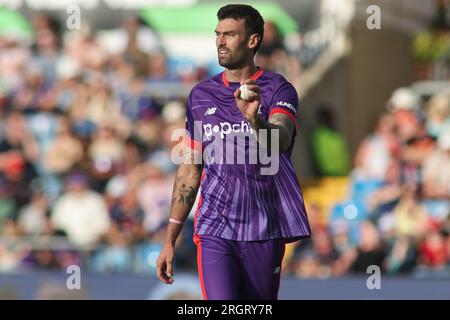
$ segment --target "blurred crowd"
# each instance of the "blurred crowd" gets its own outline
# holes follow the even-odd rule
[[[319,219],[322,210],[315,203],[310,203],[308,212],[313,230],[313,240],[302,241],[296,246],[286,270],[302,278],[322,278],[335,277],[347,273],[366,273],[371,265],[378,266],[384,274],[413,274],[419,277],[429,275],[449,276],[450,266],[450,83],[448,88],[427,97],[419,96],[410,88],[400,88],[394,91],[387,105],[386,113],[380,116],[373,132],[363,140],[357,151],[349,177],[350,191],[345,201],[334,204],[325,219]],[[328,159],[335,158],[331,153],[339,149],[329,149]]]
[[[176,166],[171,160],[171,151],[179,141],[172,141],[171,135],[174,130],[185,126],[185,102],[189,90],[181,90],[184,85],[189,86],[218,70],[200,66],[182,67],[166,54],[156,33],[136,17],[127,17],[118,29],[107,36],[83,23],[82,30],[64,30],[57,20],[43,14],[36,14],[30,20],[34,33],[31,43],[3,34],[0,38],[0,272],[27,269],[60,269],[72,264],[82,265],[93,271],[120,271],[151,272],[160,248],[162,233],[168,219],[173,182]],[[257,59],[262,68],[280,71],[290,78],[298,75],[299,62],[288,55],[276,26],[268,22],[263,48]],[[192,224],[190,219],[179,242],[179,257],[177,261],[180,267],[195,268],[195,247],[191,240]]]
[[[137,18],[127,18],[120,29],[126,44],[122,51],[112,54],[100,45],[93,31],[88,28],[71,32],[63,32],[56,21],[44,15],[37,15],[32,18],[35,38],[31,46],[24,44],[14,38],[0,38],[0,113],[0,234],[4,241],[0,241],[0,270],[11,270],[22,267],[56,268],[86,260],[91,261],[95,270],[124,270],[132,267],[132,262],[139,258],[144,261],[150,243],[159,242],[161,228],[167,219],[173,175],[176,168],[170,159],[170,151],[174,143],[170,140],[173,129],[184,127],[184,96],[154,98],[148,94],[148,86],[165,81],[185,82],[198,80],[200,70],[179,74],[167,68],[166,57],[148,28],[142,25]],[[155,44],[145,51],[138,44],[137,40],[142,34]],[[129,248],[141,244],[144,252],[131,254]],[[35,239],[37,235],[41,241],[17,242],[18,237]]]

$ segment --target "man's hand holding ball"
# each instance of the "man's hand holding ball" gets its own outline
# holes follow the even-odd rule
[[[260,92],[259,87],[254,80],[249,80],[241,81],[241,85],[234,93],[236,103],[238,107],[246,119],[252,124],[256,121],[257,113],[259,108],[260,102]]]
[[[240,97],[242,100],[249,101],[255,97],[256,93],[252,91],[249,89],[247,84],[242,84],[239,89],[240,91]]]

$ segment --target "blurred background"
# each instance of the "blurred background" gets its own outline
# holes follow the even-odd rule
[[[217,63],[215,44],[216,11],[227,1],[177,0],[130,1],[98,0],[50,1],[0,0],[0,299],[200,299],[201,295],[196,269],[196,248],[192,242],[193,222],[190,218],[177,244],[176,281],[172,287],[157,283],[155,266],[167,220],[176,165],[169,158],[176,143],[169,138],[174,129],[184,127],[186,97],[197,82],[222,70]],[[259,9],[266,21],[264,42],[256,58],[257,66],[281,73],[296,86],[300,97],[298,123],[299,131],[292,157],[304,194],[314,238],[288,245],[283,263],[280,299],[334,299],[421,298],[450,299],[450,0],[279,0],[275,1],[245,1]],[[81,290],[66,289],[67,267],[74,264],[81,267]],[[366,284],[368,265],[378,265],[381,270],[381,290],[369,290]],[[374,12],[368,6],[377,5],[380,10],[381,29],[368,29]]]

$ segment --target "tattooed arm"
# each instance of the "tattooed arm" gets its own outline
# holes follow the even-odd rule
[[[189,214],[195,201],[200,184],[202,168],[202,165],[194,164],[181,164],[178,169],[173,188],[172,201],[170,215],[171,218],[184,222]],[[167,284],[173,283],[173,277],[172,279],[175,243],[182,229],[183,224],[169,223],[161,252],[157,262],[157,275],[161,281]]]
[[[190,212],[195,201],[198,189],[199,189],[201,176],[202,166],[193,164],[181,164],[178,169],[173,189],[171,209],[170,217],[179,221],[185,221]],[[174,244],[181,230],[182,225],[169,223],[168,230],[166,237],[166,240]]]
[[[271,149],[271,143],[272,133],[276,130],[278,130],[279,135],[277,140],[275,141],[279,147],[279,152],[284,152],[288,150],[292,140],[295,123],[290,117],[282,113],[274,113],[267,121],[259,117],[258,112],[260,104],[260,89],[254,80],[249,79],[240,83],[246,84],[249,90],[254,93],[250,101],[242,100],[240,89],[237,89],[234,93],[236,103],[238,107],[255,131],[257,141],[261,144],[267,147],[267,149]],[[267,134],[266,137],[261,137],[259,130],[261,129],[265,129]]]
[[[258,142],[265,144],[268,149],[272,148],[271,147],[271,135],[273,131],[272,129],[278,129],[279,135],[278,139],[279,151],[280,153],[287,151],[291,143],[292,138],[295,124],[287,115],[280,113],[275,113],[270,117],[268,121],[261,119],[257,114],[253,119],[249,120],[249,122],[254,130],[255,130]],[[261,140],[259,134],[259,129],[266,129],[267,134],[267,138]]]

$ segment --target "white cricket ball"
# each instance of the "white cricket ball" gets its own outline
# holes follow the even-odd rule
[[[247,84],[244,84],[240,86],[240,98],[246,101],[248,101],[252,99],[256,94],[256,93],[248,89],[248,88]]]

